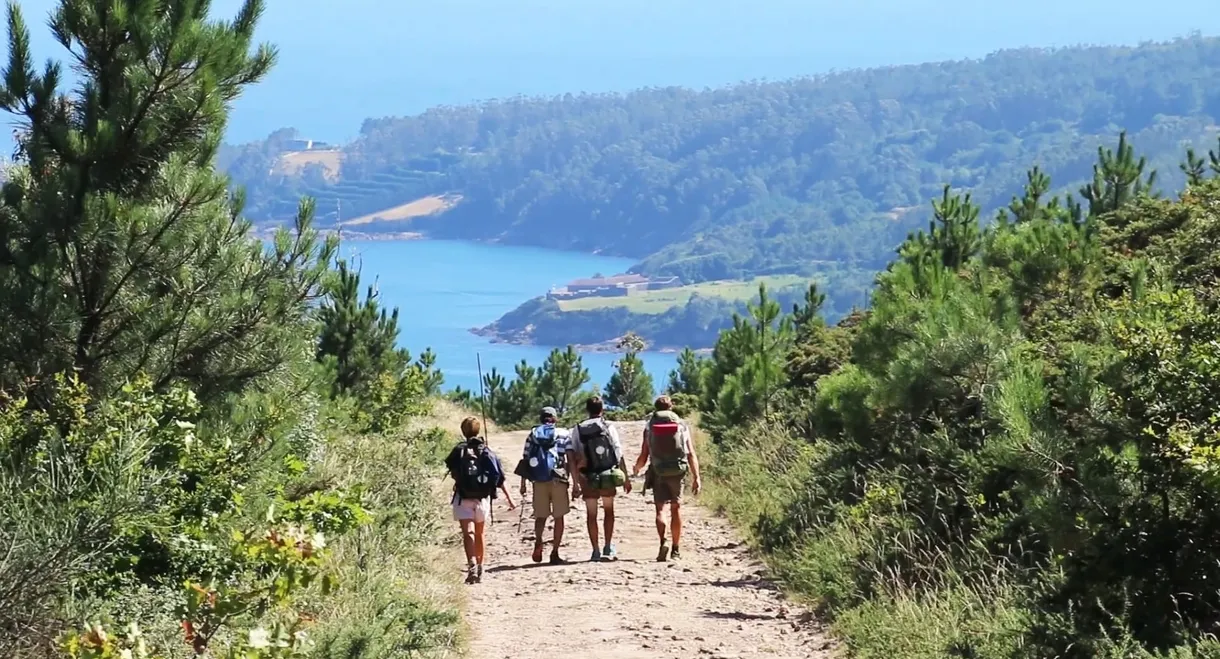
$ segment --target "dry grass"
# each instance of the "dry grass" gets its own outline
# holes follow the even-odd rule
[[[340,174],[342,163],[342,153],[340,150],[314,150],[287,152],[281,155],[274,168],[275,174],[294,175],[300,173],[307,165],[318,164],[324,168],[326,180],[333,181],[337,180]]]
[[[418,199],[396,206],[342,222],[343,226],[351,226],[367,224],[375,222],[399,222],[442,213],[456,206],[463,198],[459,195],[432,195]]]
[[[434,540],[427,549],[423,557],[428,566],[427,572],[432,575],[444,575],[444,578],[430,578],[431,584],[422,586],[425,590],[435,590],[441,601],[448,601],[467,614],[469,604],[464,587],[460,583],[463,572],[455,569],[454,554],[461,554],[459,536],[452,524],[445,524],[450,512],[448,504],[452,491],[452,482],[439,473],[432,483],[438,519],[443,520]],[[456,441],[461,421],[470,416],[481,417],[480,413],[444,399],[439,399],[434,402],[429,414],[411,422],[410,428],[441,428]],[[455,629],[453,641],[455,648],[467,649],[473,632],[470,627],[473,616],[463,615],[461,621]],[[488,420],[484,435],[491,435],[500,431],[494,422]],[[459,656],[467,656],[460,651]]]
[[[748,281],[738,280],[715,281],[664,289],[648,291],[621,297],[592,297],[558,301],[561,311],[582,311],[609,308],[624,308],[632,313],[645,314],[661,314],[674,307],[685,305],[694,294],[735,301],[748,300],[757,296],[759,284],[765,282],[771,291],[806,282],[807,278],[796,275],[779,275],[756,278]]]
[[[344,435],[331,440],[317,476],[343,489],[361,488],[372,517],[371,522],[335,542],[329,564],[340,585],[317,610],[319,624],[315,632],[318,659],[368,659],[384,656],[459,657],[468,635],[460,614],[466,603],[460,572],[453,569],[454,534],[441,510],[447,500],[447,487],[436,464],[456,434],[461,420],[472,413],[446,400],[436,400],[430,414],[413,420],[402,429],[390,435]]]
[[[430,479],[419,477],[428,470],[427,456],[432,453],[424,433],[404,432],[394,436],[346,436],[335,439],[329,447],[320,474],[341,488],[364,488],[366,504],[373,516],[371,522],[335,542],[329,563],[339,585],[318,610],[319,625],[314,634],[320,646],[318,656],[328,659],[352,656],[363,658],[383,655],[392,648],[410,648],[420,656],[439,657],[452,656],[461,645],[459,612],[464,598],[456,575],[444,568],[444,558],[439,549],[444,530],[434,513],[435,503]],[[351,648],[369,648],[354,655]]]
[[[412,420],[408,425],[408,430],[422,430],[434,427],[438,427],[455,436],[459,433],[460,422],[469,415],[482,419],[478,410],[470,410],[448,400],[444,399],[438,399],[433,403],[431,411],[428,415]],[[499,429],[494,422],[489,419],[487,423],[488,427],[486,433],[491,434],[499,433]]]

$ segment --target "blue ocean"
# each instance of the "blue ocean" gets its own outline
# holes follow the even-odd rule
[[[469,332],[471,328],[485,326],[527,300],[575,278],[623,272],[632,264],[632,260],[544,249],[434,240],[410,241],[344,241],[340,254],[362,270],[362,288],[375,283],[384,306],[400,308],[400,343],[415,356],[429,347],[435,352],[448,390],[456,386],[478,390],[476,355],[480,355],[485,373],[494,367],[510,378],[515,365],[523,359],[540,367],[552,347],[497,344]],[[583,362],[590,372],[591,381],[605,388],[618,355],[607,353],[584,353]],[[642,356],[659,389],[677,359],[673,353],[648,353]]]

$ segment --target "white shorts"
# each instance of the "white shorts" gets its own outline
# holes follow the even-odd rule
[[[480,499],[463,499],[459,500],[455,498],[452,504],[453,514],[453,519],[459,521],[468,520],[472,520],[477,523],[484,523],[490,510],[491,502],[490,498]]]

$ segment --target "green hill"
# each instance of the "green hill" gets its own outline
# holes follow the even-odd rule
[[[1159,171],[1168,190],[1179,185],[1177,166],[1184,143],[1211,139],[1220,113],[1220,39],[1195,37],[1143,46],[1004,51],[979,60],[861,70],[780,82],[750,82],[719,89],[647,89],[628,94],[585,94],[546,98],[515,98],[476,105],[436,108],[415,116],[366,120],[359,138],[344,147],[341,175],[334,181],[320,165],[290,175],[272,167],[283,132],[267,142],[228,149],[221,163],[250,193],[249,214],[262,222],[287,218],[299,194],[316,195],[324,218],[341,204],[344,218],[368,214],[430,194],[459,193],[464,202],[442,215],[410,220],[412,228],[439,237],[501,241],[638,257],[641,272],[678,274],[690,282],[763,274],[808,274],[814,261],[833,261],[875,270],[883,267],[902,238],[928,221],[928,202],[947,183],[970,190],[986,211],[1008,203],[1032,162],[1071,189],[1088,177],[1099,145],[1112,144],[1122,128]]]

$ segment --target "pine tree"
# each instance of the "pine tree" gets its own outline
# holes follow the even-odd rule
[[[1208,154],[1209,158],[1209,167],[1214,175],[1220,175],[1220,150],[1209,150]],[[1220,143],[1220,138],[1218,138],[1218,143]]]
[[[17,160],[0,195],[0,315],[6,319],[0,332],[0,386],[71,369],[103,396],[143,371],[161,388],[178,381],[191,385],[205,400],[238,390],[305,351],[312,338],[305,312],[318,297],[336,245],[311,229],[312,203],[301,203],[293,231],[281,231],[267,248],[241,217],[242,195],[229,196],[226,179],[212,168],[230,104],[246,86],[262,78],[275,60],[269,46],[253,47],[254,26],[263,8],[262,0],[247,0],[232,22],[209,20],[209,3],[192,0],[133,1],[120,4],[82,0],[61,0],[49,21],[57,41],[70,52],[82,79],[66,90],[60,64],[52,63],[36,73],[27,25],[17,5],[8,5],[9,59],[0,83],[0,107],[18,116],[25,126],[19,135]]]
[[[564,350],[554,349],[549,355],[542,368],[539,390],[547,404],[553,405],[561,415],[569,408],[575,395],[590,381],[589,370],[583,367],[581,356],[570,345]]]
[[[707,371],[702,409],[711,413],[710,423],[721,428],[739,424],[768,412],[775,394],[785,382],[784,361],[794,336],[792,317],[784,313],[779,303],[768,295],[765,284],[760,284],[758,301],[748,306],[748,318],[734,316],[734,326],[722,333],[714,351],[713,363]]]
[[[1186,151],[1186,159],[1178,166],[1186,176],[1188,186],[1194,186],[1199,185],[1205,178],[1206,174],[1207,162],[1200,156],[1198,156],[1194,149],[1188,147]]]
[[[978,223],[979,207],[972,202],[970,194],[952,195],[950,187],[945,185],[941,200],[933,202],[933,219],[927,232],[921,231],[910,236],[899,250],[904,260],[913,264],[927,266],[934,262],[945,268],[955,271],[980,252],[982,244],[982,236]]]
[[[543,397],[540,391],[540,369],[530,366],[524,359],[515,366],[515,379],[510,382],[503,396],[504,402],[502,410],[502,417],[497,417],[497,421],[501,419],[506,423],[517,423],[535,418],[542,404]]]
[[[373,285],[368,286],[364,301],[359,296],[360,273],[350,269],[345,261],[340,260],[337,265],[337,274],[319,311],[319,316],[322,326],[317,351],[317,360],[330,364],[333,372],[335,394],[355,392],[383,373],[399,375],[411,360],[407,350],[397,348],[399,311],[395,307],[391,314],[379,306],[379,294]]]
[[[1185,161],[1180,164],[1180,168],[1187,178],[1188,185],[1193,186],[1201,184],[1205,179],[1208,170],[1214,175],[1220,174],[1220,151],[1214,150],[1209,150],[1207,160],[1197,154],[1193,148],[1187,148]]]
[[[1157,175],[1155,170],[1149,172],[1145,179],[1144,172],[1147,163],[1145,157],[1136,158],[1133,147],[1127,140],[1126,132],[1122,132],[1120,136],[1117,152],[1102,147],[1098,147],[1098,163],[1093,167],[1094,176],[1093,181],[1080,189],[1080,194],[1088,203],[1088,215],[1092,217],[1118,209],[1139,196],[1153,196]]]
[[[629,333],[618,342],[619,349],[625,351],[624,357],[616,362],[615,369],[606,387],[606,400],[612,406],[623,409],[636,409],[647,405],[652,399],[655,393],[652,377],[645,368],[642,359],[637,355],[646,348],[645,342],[633,333]]]
[[[468,401],[477,403],[484,412],[498,422],[506,422],[506,415],[504,410],[506,394],[506,381],[504,375],[499,373],[497,368],[492,367],[489,372],[483,375],[479,394],[480,398],[476,401],[472,398]]]
[[[981,234],[978,223],[979,207],[971,201],[971,194],[951,195],[949,186],[945,186],[941,201],[933,201],[934,217],[934,225],[930,235],[933,247],[940,254],[943,265],[951,269],[958,269],[979,252],[981,245]]]
[[[668,378],[667,391],[671,394],[683,394],[697,397],[702,395],[703,385],[703,370],[708,360],[701,357],[687,346],[678,356],[675,369],[669,373]]]
[[[803,304],[794,304],[792,311],[792,321],[796,330],[801,332],[810,327],[824,325],[821,315],[821,310],[826,300],[826,295],[822,293],[816,282],[811,282],[805,292]]]
[[[379,305],[379,294],[373,285],[368,286],[364,299],[360,299],[360,273],[350,269],[345,261],[340,260],[318,313],[321,325],[315,358],[328,367],[332,397],[350,396],[355,399],[355,420],[369,432],[385,432],[396,427],[409,416],[423,414],[428,408],[428,397],[438,393],[444,377],[435,367],[436,355],[427,349],[414,363],[407,349],[397,347],[399,310],[395,307],[391,312]]]
[[[1043,203],[1043,199],[1051,187],[1051,177],[1036,166],[1027,172],[1027,181],[1021,198],[1013,197],[1008,207],[998,210],[997,223],[1001,226],[1008,224],[1022,224],[1040,220],[1067,221],[1073,218],[1072,201],[1069,199],[1066,205],[1062,205],[1059,196],[1052,197],[1048,202]]]
[[[422,371],[424,378],[423,383],[426,395],[433,396],[441,394],[441,389],[444,383],[444,379],[442,371],[436,368],[437,357],[430,347],[424,350],[416,361],[414,366]]]

